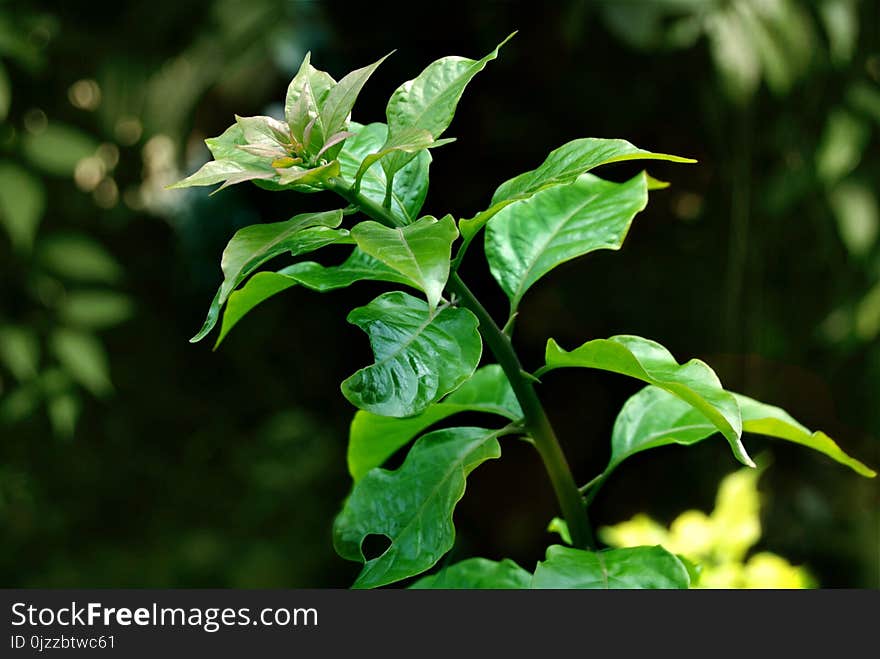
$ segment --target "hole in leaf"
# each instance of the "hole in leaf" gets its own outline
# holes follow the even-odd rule
[[[392,543],[391,539],[384,534],[369,534],[364,539],[361,546],[362,552],[367,561],[375,559],[385,553]]]

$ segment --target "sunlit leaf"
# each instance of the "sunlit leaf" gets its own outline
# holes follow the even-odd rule
[[[369,336],[376,362],[358,371],[342,383],[342,392],[355,407],[384,416],[404,417],[420,413],[431,404],[463,383],[476,370],[482,351],[482,343],[477,327],[479,322],[471,312],[462,308],[446,307],[432,314],[425,302],[402,292],[390,292],[379,296],[366,306],[355,309],[348,315],[348,321],[364,330]]]
[[[455,535],[452,517],[455,506],[464,494],[466,478],[472,470],[488,459],[501,457],[496,432],[479,428],[451,428],[430,433],[417,440],[400,469],[392,471],[377,468],[370,472],[356,484],[334,526],[334,545],[342,558],[365,563],[354,588],[371,588],[389,584],[420,573],[430,568],[453,546]],[[363,555],[362,544],[368,535],[383,535],[392,543],[380,556],[368,559]]]

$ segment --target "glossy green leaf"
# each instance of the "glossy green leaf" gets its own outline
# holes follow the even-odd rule
[[[457,105],[467,85],[488,63],[496,58],[500,48],[514,35],[511,34],[491,52],[479,60],[455,56],[445,57],[430,64],[416,78],[401,85],[392,95],[387,105],[386,113],[390,136],[394,136],[404,129],[415,128],[426,130],[436,139],[451,125]],[[409,154],[394,154],[383,161],[383,167],[389,175],[403,167],[413,156]]]
[[[370,588],[389,584],[420,573],[430,568],[453,546],[455,534],[452,518],[455,506],[465,492],[466,476],[485,460],[501,457],[496,431],[468,427],[439,430],[425,435],[416,442],[400,468],[393,471],[374,469],[356,484],[334,526],[334,544],[339,555],[349,560],[364,562],[364,566],[354,585],[355,588]],[[362,551],[362,544],[367,535],[385,535],[392,544],[380,556],[367,560]]]
[[[742,413],[744,431],[781,439],[796,443],[820,452],[841,464],[846,465],[861,475],[872,478],[876,476],[876,472],[857,460],[849,456],[829,437],[821,431],[812,432],[792,418],[789,414],[780,408],[760,402],[742,395],[736,394]]]
[[[570,183],[596,167],[617,162],[640,159],[673,161],[679,163],[692,163],[696,160],[642,150],[622,139],[582,138],[567,143],[551,152],[538,168],[517,176],[500,185],[494,194],[490,208],[470,218],[460,220],[459,227],[464,240],[468,244],[490,219],[508,205],[526,199],[538,191],[551,186]],[[661,189],[669,185],[648,177],[648,189]]]
[[[109,375],[109,364],[107,354],[100,342],[90,334],[67,329],[61,329],[55,331],[50,338],[50,347],[56,358],[70,377],[96,396],[104,396],[112,391],[112,386]]]
[[[334,86],[330,89],[321,107],[321,113],[327,136],[332,135],[344,129],[350,113],[361,90],[371,75],[391,53],[389,53],[371,65],[355,70],[345,76]]]
[[[10,163],[2,162],[0,166],[0,222],[6,231],[14,248],[22,252],[30,251],[46,206],[46,195],[44,186],[38,178],[22,168]]]
[[[294,286],[299,284],[316,291],[325,292],[347,287],[358,281],[367,280],[392,282],[416,287],[414,283],[372,257],[356,248],[341,265],[326,267],[315,262],[300,262],[287,267],[277,272],[256,272],[243,287],[231,293],[225,306],[221,327],[215,347],[216,348],[239,321],[256,306],[267,299]]]
[[[365,411],[359,411],[355,414],[350,430],[347,459],[349,471],[356,482],[372,469],[383,465],[388,458],[427,428],[455,414],[468,411],[496,414],[515,422],[523,416],[522,411],[510,384],[499,365],[488,365],[476,371],[467,381],[441,401],[430,406],[422,413],[412,417],[400,418],[381,416]]]
[[[530,587],[532,575],[509,558],[498,562],[482,558],[470,558],[444,568],[434,574],[421,578],[409,587],[413,589],[526,589]]]
[[[619,250],[635,215],[647,205],[648,196],[646,179],[643,173],[624,183],[612,183],[587,174],[568,184],[551,187],[536,193],[527,200],[507,206],[495,215],[488,224],[486,236],[486,255],[493,275],[510,299],[512,308],[516,309],[524,293],[546,273],[566,261],[599,249]]]
[[[224,183],[223,187],[248,180],[273,178],[276,174],[268,157],[256,155],[240,148],[248,144],[243,125],[256,133],[259,128],[246,120],[258,118],[238,118],[240,121],[232,125],[219,136],[204,140],[215,160],[206,163],[198,171],[186,178],[169,186],[168,189],[176,189],[197,186],[204,186]]]
[[[499,50],[513,35],[511,35],[479,61],[457,56],[444,57],[430,64],[414,79],[402,84],[392,95],[386,107],[387,122],[392,135],[403,129],[415,127],[426,130],[435,137],[439,137],[446,129],[453,119],[457,104],[467,85],[489,62],[497,57]]]
[[[117,260],[99,243],[84,234],[57,234],[41,240],[37,252],[38,260],[45,268],[58,275],[75,281],[106,283],[116,283],[121,279],[123,271]]]
[[[313,251],[330,244],[350,241],[346,231],[334,229],[342,222],[342,210],[302,214],[283,222],[253,225],[239,230],[229,242],[223,253],[221,264],[224,280],[209,309],[207,318],[202,328],[190,341],[195,342],[201,340],[216,324],[221,308],[233,290],[247,277],[266,261],[283,253],[289,253],[295,256]]]
[[[428,131],[416,128],[405,128],[387,140],[384,145],[379,151],[364,158],[355,176],[355,184],[358,188],[363,175],[371,166],[386,156],[394,152],[415,153],[425,149],[438,147],[453,142],[454,138],[435,140]]]
[[[84,132],[71,126],[51,122],[39,133],[29,133],[23,137],[22,144],[24,155],[35,166],[50,174],[61,176],[68,176],[72,174],[79,161],[94,154],[99,144],[96,139]]]
[[[459,234],[453,218],[448,215],[439,220],[431,216],[426,216],[407,226],[391,228],[374,221],[361,222],[352,229],[351,235],[360,249],[400,273],[413,282],[427,295],[429,309],[433,312],[440,300],[449,275],[452,243]]]
[[[367,305],[353,310],[348,317],[348,321],[364,330],[369,336],[376,362],[358,371],[342,383],[342,392],[355,407],[384,416],[404,417],[418,414],[444,395],[455,389],[471,376],[479,363],[482,347],[477,318],[464,308],[446,307],[432,314],[424,301],[401,292],[390,292],[379,296]]]
[[[427,195],[431,157],[427,149],[419,152],[413,160],[395,174],[392,185],[391,204],[390,210],[408,224],[417,218]],[[354,182],[365,159],[381,151],[388,135],[387,125],[380,123],[374,123],[363,126],[350,121],[349,129],[356,132],[354,136],[346,140],[338,156],[341,168],[341,174],[346,181]],[[360,194],[378,204],[382,204],[386,196],[387,178],[385,172],[381,167],[370,167],[363,172],[360,181]]]
[[[10,325],[0,327],[0,360],[14,377],[20,381],[30,379],[36,376],[38,371],[40,355],[40,348],[38,338],[32,329],[27,327]]]
[[[285,114],[287,122],[297,139],[301,139],[306,126],[314,119],[312,137],[309,153],[316,153],[318,149],[314,145],[323,145],[324,139],[329,133],[325,132],[324,122],[320,112],[324,102],[337,82],[327,73],[312,66],[310,60],[310,53],[307,53],[298,72],[294,77],[288,87],[285,103]]]
[[[688,571],[679,558],[659,545],[616,549],[594,552],[554,545],[547,549],[546,560],[538,564],[530,587],[542,589],[687,589],[691,583]]]
[[[695,163],[693,159],[643,150],[636,147],[626,140],[616,139],[583,138],[571,141],[552,151],[538,168],[519,175],[501,184],[493,195],[492,201],[493,205],[502,201],[529,196],[546,187],[572,182],[584,173],[603,165],[630,160],[662,160],[680,163]]]
[[[612,454],[607,473],[631,455],[649,449],[672,444],[691,445],[709,437],[717,432],[717,428],[699,411],[686,402],[660,388],[649,386],[632,396],[623,406],[615,422],[612,434]],[[780,408],[764,404],[742,395],[734,394],[740,406],[744,431],[790,441],[818,451],[864,476],[873,477],[877,473],[857,460],[845,454],[835,442],[822,432],[811,432]]]
[[[323,165],[309,169],[294,167],[282,170],[278,177],[277,184],[284,186],[294,186],[294,189],[302,190],[309,187],[319,189],[321,185],[331,178],[338,176],[340,173],[340,165],[337,159]]]
[[[551,338],[548,342],[545,355],[546,364],[539,372],[565,367],[578,367],[593,368],[618,373],[639,379],[668,391],[702,412],[726,438],[736,458],[748,466],[755,466],[741,442],[742,421],[739,405],[733,394],[724,390],[717,376],[709,366],[695,358],[681,366],[661,344],[636,336],[623,335],[590,341],[569,352],[564,350]]]

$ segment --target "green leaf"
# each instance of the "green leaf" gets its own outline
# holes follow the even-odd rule
[[[416,442],[400,468],[393,471],[374,469],[356,484],[334,526],[334,545],[340,556],[349,560],[365,562],[364,567],[354,584],[354,588],[371,588],[389,584],[420,573],[430,568],[453,546],[455,534],[452,518],[455,506],[465,492],[466,477],[485,460],[501,457],[497,431],[467,427],[441,430],[427,434]],[[362,545],[366,536],[375,534],[386,536],[391,544],[380,556],[367,560],[362,551]]]
[[[648,449],[673,444],[692,445],[716,433],[717,429],[701,412],[682,400],[657,387],[649,386],[632,396],[623,406],[616,420],[612,434],[612,454],[606,474],[631,455]],[[813,449],[852,469],[863,476],[874,477],[876,472],[857,460],[844,453],[836,443],[824,433],[810,431],[780,408],[765,404],[739,394],[734,394],[740,406],[744,431],[790,441]]]
[[[301,142],[308,141],[306,152],[311,155],[315,154],[329,134],[325,128],[321,109],[330,92],[337,83],[329,74],[313,67],[310,62],[310,53],[307,53],[298,72],[288,87],[285,103],[285,116],[292,133]],[[309,140],[304,139],[306,133],[310,133]]]
[[[677,557],[660,546],[625,548],[593,552],[553,544],[547,551],[546,560],[538,564],[530,587],[541,589],[687,589],[691,582],[687,569]]]
[[[396,135],[387,140],[381,150],[366,157],[361,164],[355,176],[355,187],[359,188],[361,180],[365,172],[374,164],[386,156],[394,152],[415,153],[425,149],[438,147],[453,142],[454,138],[435,140],[428,131],[416,128],[407,128],[402,130]]]
[[[781,408],[762,403],[738,393],[736,396],[741,408],[743,420],[743,431],[778,438],[802,445],[820,452],[841,464],[846,465],[861,475],[871,478],[876,477],[876,472],[857,460],[849,456],[829,437],[821,431],[812,432],[800,424]]]
[[[618,139],[582,138],[567,143],[551,152],[542,164],[536,169],[519,175],[503,183],[494,194],[490,208],[471,218],[460,220],[459,227],[466,245],[492,217],[508,205],[526,199],[536,192],[551,186],[571,183],[583,174],[603,165],[629,160],[641,159],[670,161],[680,163],[695,163],[692,159],[646,151],[638,148],[627,141]],[[648,177],[648,189],[661,189],[667,185]]]
[[[253,225],[237,231],[224,250],[221,262],[224,280],[209,309],[208,315],[202,329],[189,341],[197,342],[207,335],[217,322],[221,308],[232,291],[247,277],[261,265],[275,256],[288,252],[294,256],[312,251],[333,243],[350,242],[345,230],[335,230],[342,222],[342,210],[315,213],[300,214],[287,221]]]
[[[511,301],[511,308],[515,310],[525,292],[546,273],[564,262],[599,249],[619,250],[635,215],[647,205],[648,196],[646,179],[643,173],[624,183],[611,183],[587,173],[569,184],[551,187],[536,193],[527,200],[505,207],[492,218],[487,228],[485,249],[491,272]]]
[[[454,116],[457,105],[467,85],[488,63],[496,58],[501,47],[512,37],[514,32],[482,59],[476,60],[455,56],[445,57],[430,64],[414,79],[406,82],[393,93],[387,105],[386,114],[390,137],[394,137],[403,129],[416,128],[426,130],[436,139],[449,127]],[[397,153],[383,160],[383,167],[389,176],[406,165],[414,155]]]
[[[417,218],[427,195],[431,157],[428,150],[421,151],[410,163],[396,173],[393,179],[390,210],[409,224]],[[380,123],[374,123],[363,126],[350,121],[349,128],[356,134],[345,141],[342,149],[337,157],[340,163],[342,176],[349,181],[355,181],[362,164],[367,158],[381,151],[388,135],[387,125]],[[386,196],[387,178],[382,167],[368,167],[361,174],[359,191],[362,195],[378,204],[382,204]]]
[[[367,280],[392,282],[416,287],[414,283],[372,257],[355,248],[351,255],[340,265],[327,267],[315,262],[300,262],[287,267],[277,272],[258,272],[252,276],[242,288],[231,293],[224,310],[222,323],[215,349],[238,322],[257,305],[278,293],[300,284],[312,290],[324,292],[347,287],[358,281]]]
[[[448,215],[439,221],[431,216],[425,216],[414,223],[403,227],[391,228],[374,221],[364,221],[353,227],[351,234],[360,249],[397,271],[416,284],[427,296],[429,309],[433,312],[440,300],[449,275],[452,243],[458,235],[454,219]]]
[[[321,113],[327,136],[332,135],[344,129],[349,115],[362,88],[372,74],[391,53],[389,53],[372,64],[353,71],[348,74],[330,89],[321,108]]]
[[[257,123],[247,121],[255,118],[237,118],[237,122],[229,127],[219,136],[204,140],[215,160],[206,163],[198,171],[186,178],[169,186],[168,189],[175,189],[224,183],[223,187],[248,180],[265,179],[272,179],[276,174],[268,158],[250,153],[241,148],[249,143],[245,135],[243,126],[247,126],[249,131],[258,132]]]
[[[552,151],[538,168],[519,175],[501,184],[493,195],[492,204],[516,198],[523,198],[531,195],[546,187],[572,182],[583,174],[599,166],[629,160],[662,160],[680,163],[695,163],[693,159],[642,150],[625,140],[617,139],[583,138],[571,141]]]
[[[0,166],[0,221],[8,234],[13,247],[21,252],[29,252],[31,248],[46,206],[46,191],[40,180],[26,170],[13,164],[4,162]]]
[[[284,186],[291,186],[294,190],[306,191],[317,190],[329,179],[340,175],[340,164],[336,159],[323,165],[309,169],[293,167],[282,170],[278,177],[277,184]]]
[[[523,414],[510,384],[499,365],[488,365],[476,371],[467,381],[441,401],[430,406],[422,413],[412,417],[400,418],[381,416],[365,411],[357,411],[351,424],[347,458],[349,471],[355,481],[359,480],[372,469],[380,466],[394,453],[427,428],[455,414],[468,411],[496,414],[513,421],[520,419]]]
[[[64,439],[68,439],[73,436],[77,420],[81,411],[81,402],[77,396],[69,392],[64,392],[50,396],[47,401],[47,410],[49,419],[53,429],[54,434],[58,437]]]
[[[109,365],[106,352],[100,342],[90,334],[67,329],[61,329],[55,331],[50,338],[50,347],[58,361],[70,377],[96,396],[101,397],[106,395],[112,391],[112,386],[109,375]]]
[[[30,328],[20,326],[8,325],[0,328],[0,359],[15,378],[21,381],[30,379],[36,376],[39,367],[40,349],[38,338]]]
[[[342,383],[342,392],[350,402],[359,408],[384,416],[404,417],[418,414],[444,395],[455,389],[473,374],[479,362],[482,350],[481,338],[477,329],[478,319],[469,311],[462,308],[446,307],[432,314],[425,302],[402,292],[390,292],[379,296],[367,305],[353,310],[348,317],[348,321],[364,330],[369,336],[376,360],[374,364],[358,371]]]
[[[436,138],[440,136],[448,127],[454,116],[457,104],[467,85],[477,73],[483,70],[488,62],[496,58],[500,49],[513,35],[512,33],[492,51],[480,60],[476,60],[455,56],[445,57],[430,64],[414,79],[402,84],[392,95],[386,107],[387,122],[392,136],[407,128],[419,128],[427,131]]]
[[[738,403],[733,394],[724,390],[717,376],[709,366],[697,359],[693,359],[682,365],[678,364],[672,355],[660,344],[637,336],[621,335],[609,338],[590,341],[569,352],[562,349],[553,339],[549,339],[546,349],[546,364],[539,372],[565,367],[587,367],[618,373],[639,379],[668,391],[702,412],[726,438],[736,458],[748,466],[755,466],[741,442],[742,420]]]
[[[84,234],[61,234],[48,237],[39,243],[37,256],[42,265],[56,274],[73,280],[86,282],[115,283],[121,279],[123,272],[122,268],[113,256],[99,243]]]
[[[530,587],[532,575],[509,558],[498,562],[482,558],[470,558],[444,568],[434,574],[421,578],[409,587],[413,589],[526,589]]]
[[[113,326],[125,321],[131,316],[133,308],[130,298],[126,295],[110,291],[88,290],[90,291],[74,291],[67,294],[60,305],[60,316],[66,323],[89,329],[101,329]]]
[[[68,176],[72,174],[79,161],[94,154],[98,146],[98,142],[91,136],[71,126],[51,122],[39,133],[29,133],[23,137],[22,144],[24,155],[31,163],[49,174],[61,176]]]

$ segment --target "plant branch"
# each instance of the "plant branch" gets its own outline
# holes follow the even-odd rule
[[[522,366],[509,338],[498,326],[494,320],[457,273],[452,272],[446,288],[458,297],[462,305],[477,316],[481,335],[505,373],[523,410],[525,428],[533,439],[536,448],[543,461],[560,505],[561,510],[571,532],[573,544],[580,548],[593,548],[595,544],[582,497],[578,490],[569,466],[550,422],[534,388],[532,380]],[[398,227],[404,224],[389,209],[366,198],[351,189],[340,179],[332,179],[325,185],[328,189],[337,193],[350,203],[358,206],[366,215],[390,227]]]

